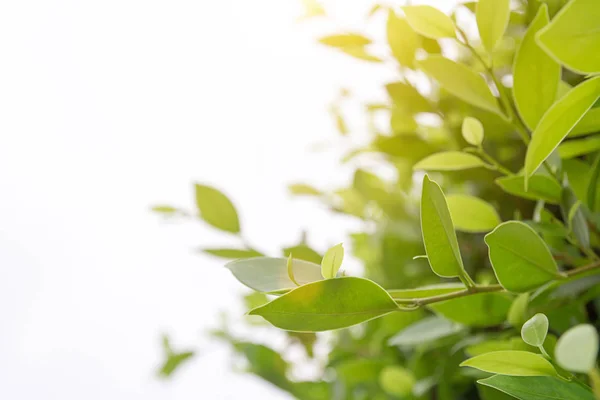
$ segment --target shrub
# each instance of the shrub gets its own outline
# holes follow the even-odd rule
[[[322,254],[303,243],[283,249],[281,258],[265,257],[259,250],[248,248],[204,250],[214,256],[233,260],[226,265],[239,281],[256,292],[245,297],[250,313],[285,331],[291,342],[302,345],[310,359],[320,331],[334,330],[319,381],[293,381],[288,375],[290,364],[272,348],[235,338],[225,327],[216,333],[248,360],[248,370],[300,399],[550,399],[600,399],[600,373],[597,368],[600,280],[600,196],[598,192],[600,177],[600,75],[599,0],[543,1],[482,0],[457,6],[451,17],[430,6],[404,6],[401,10],[377,6],[372,13],[387,13],[387,56],[372,55],[370,39],[359,33],[347,32],[322,38],[321,43],[366,62],[395,64],[399,79],[386,85],[387,102],[365,101],[365,113],[376,122],[386,117],[390,125],[386,132],[373,123],[370,143],[347,154],[345,161],[367,156],[397,171],[394,180],[386,180],[366,169],[357,169],[351,186],[322,191],[307,184],[291,184],[290,192],[322,201],[334,212],[364,221],[364,230],[350,234],[347,245],[364,266],[364,277],[347,276],[343,271],[344,246],[338,244]],[[161,205],[154,210],[163,214],[198,217],[217,229],[240,235],[237,212],[230,200],[214,188],[196,184],[197,211],[189,212]],[[192,353],[174,353],[165,341],[168,358],[162,372],[169,373]],[[341,134],[349,134],[339,103],[331,107]],[[462,29],[457,21],[475,17],[477,31]]]

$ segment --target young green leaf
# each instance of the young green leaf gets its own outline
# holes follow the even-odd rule
[[[530,294],[528,293],[521,293],[514,299],[511,305],[507,318],[507,320],[513,327],[518,328],[522,327],[522,326],[526,320],[526,316],[529,302]]]
[[[561,336],[558,341],[555,350],[555,356],[556,360],[561,367],[567,370],[580,373],[588,373],[595,367],[598,350],[598,345],[599,339],[597,331],[592,325],[586,324],[581,324],[570,329]]]
[[[233,233],[240,233],[240,225],[236,209],[229,199],[222,193],[216,189],[205,185],[195,184],[195,192],[196,204],[202,219],[209,224],[219,229]]]
[[[502,323],[506,320],[511,304],[511,298],[505,293],[494,292],[496,293],[482,293],[453,299],[429,305],[428,307],[438,314],[443,316],[448,319],[467,326],[478,327],[487,327],[497,325]]]
[[[408,22],[416,32],[428,38],[437,39],[447,37],[454,37],[456,36],[454,23],[450,17],[439,10],[433,7],[425,5],[420,5],[418,6],[406,6],[402,7]]]
[[[523,377],[500,375],[494,375],[494,376],[478,381],[479,384],[489,386],[521,400],[594,400],[594,395],[583,387],[576,383],[567,381],[553,377],[539,376],[541,377]]]
[[[391,395],[399,397],[403,397],[411,394],[413,386],[417,382],[411,371],[405,368],[393,365],[394,366],[386,366],[381,372],[379,376],[379,383],[385,392],[389,393]]]
[[[246,258],[259,257],[263,256],[263,254],[253,249],[240,249],[218,248],[204,248],[199,251],[212,255],[216,257],[228,259],[241,259]]]
[[[438,275],[442,277],[455,277],[459,276],[464,272],[464,268],[453,224],[444,195],[440,187],[436,182],[432,181],[425,174],[422,185],[421,210],[421,225],[423,240],[428,260],[433,271]]]
[[[359,47],[371,44],[371,40],[363,35],[355,33],[345,33],[343,34],[338,34],[326,36],[319,39],[320,43],[328,46],[340,48],[351,47]]]
[[[558,148],[559,155],[562,159],[566,159],[578,157],[587,154],[595,152],[600,150],[600,135],[595,135],[597,136],[592,136],[581,139],[570,140],[562,143]]]
[[[315,188],[309,185],[300,183],[296,183],[298,184],[292,184],[288,186],[288,189],[291,194],[299,196],[318,196],[322,195],[322,192]]]
[[[485,236],[485,241],[489,248],[489,257],[496,276],[503,287],[512,292],[526,292],[536,288],[550,281],[561,277],[553,257],[545,243],[531,227],[519,221],[509,221],[499,225],[495,230]]]
[[[570,91],[562,98],[553,104],[544,115],[533,133],[532,138],[527,150],[525,164],[525,182],[527,185],[527,180],[551,154],[596,101],[600,95],[600,77],[595,77],[584,82],[578,85]]]
[[[389,339],[388,344],[392,346],[413,347],[422,344],[431,342],[457,333],[465,329],[463,326],[438,316],[431,316],[414,323],[404,329]]]
[[[583,248],[590,248],[590,234],[586,218],[581,207],[581,202],[577,197],[571,187],[567,187],[563,189],[561,207],[561,211],[569,229],[574,235],[577,241]]]
[[[364,61],[373,62],[380,62],[384,61],[381,58],[374,56],[367,51],[364,46],[350,46],[346,47],[339,48],[342,52],[353,57]]]
[[[420,45],[420,38],[404,18],[399,18],[391,8],[388,13],[388,17],[386,29],[388,43],[393,56],[401,66],[413,68],[415,54]]]
[[[510,15],[510,0],[479,0],[476,7],[476,19],[481,40],[488,52],[492,53],[503,36],[508,24]]]
[[[484,78],[479,74],[464,65],[438,55],[431,55],[425,59],[418,61],[418,66],[422,70],[430,77],[438,81],[441,87],[462,100],[475,106],[499,115],[503,115],[494,96]]]
[[[545,175],[534,175],[529,178],[527,191],[524,188],[524,176],[513,176],[498,178],[495,182],[506,192],[516,196],[532,200],[542,200],[549,203],[558,204],[561,202],[561,197],[562,189],[558,182],[550,177]]]
[[[492,205],[476,197],[462,194],[456,194],[447,196],[447,202],[454,225],[457,230],[474,233],[491,231],[501,222],[498,214]]]
[[[249,315],[260,315],[275,326],[285,330],[298,331],[323,331],[348,327],[398,310],[396,303],[385,290],[375,283],[369,280],[353,277],[343,277],[310,283],[299,287],[279,297],[267,304],[250,311]]]
[[[472,154],[455,151],[447,151],[433,154],[423,159],[412,167],[416,170],[443,171],[455,171],[480,167],[486,167],[487,165],[478,157]]]
[[[544,114],[555,101],[561,74],[561,68],[559,64],[542,50],[537,43],[535,37],[538,31],[548,24],[549,18],[546,4],[542,4],[538,10],[537,15],[531,23],[516,54],[514,63],[513,92],[516,107],[524,122],[530,130],[534,130]]]
[[[569,137],[575,137],[585,135],[596,132],[600,131],[600,107],[592,107],[577,124],[569,134]]]
[[[482,143],[484,138],[484,130],[483,126],[479,120],[475,118],[471,117],[467,117],[463,120],[462,129],[462,135],[466,142],[474,146],[480,147]]]
[[[286,267],[287,267],[288,276],[293,283],[297,285],[295,286],[300,286],[300,285],[296,280],[294,275],[293,264],[293,258],[292,253],[290,253],[287,259],[287,263]]]
[[[543,345],[546,338],[548,332],[549,322],[547,316],[539,312],[526,322],[522,327],[521,332],[521,336],[524,342],[532,346],[538,347]]]
[[[323,258],[321,264],[321,271],[323,278],[328,279],[335,278],[344,258],[344,251],[343,246],[341,243],[328,249]]]
[[[501,375],[518,376],[559,376],[550,362],[540,355],[525,351],[519,351],[508,350],[485,353],[469,359],[460,364],[460,366],[466,366],[478,369],[483,371]]]
[[[393,103],[394,108],[405,114],[412,115],[423,112],[428,112],[432,111],[432,107],[428,100],[419,93],[416,88],[403,82],[394,82],[385,85],[386,90]]]
[[[288,276],[287,259],[283,258],[258,257],[233,261],[225,265],[241,283],[259,292],[274,292],[294,288],[297,286]],[[301,285],[312,282],[322,280],[320,265],[298,259],[294,259],[292,262],[295,280]]]
[[[559,12],[548,26],[539,32],[537,37],[540,44],[547,52],[568,68],[582,74],[591,74],[600,72],[600,59],[597,55],[600,45],[600,32],[598,28],[598,21],[600,17],[600,3],[596,0],[572,0]]]

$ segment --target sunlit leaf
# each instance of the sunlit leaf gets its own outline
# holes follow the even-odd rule
[[[569,134],[569,137],[575,137],[589,134],[591,133],[600,132],[600,107],[594,107],[590,109],[571,131]]]
[[[550,281],[561,277],[553,257],[545,243],[531,227],[519,221],[508,221],[500,225],[485,237],[485,241],[489,248],[489,257],[495,273],[501,285],[511,292],[526,292]]]
[[[521,331],[521,336],[524,342],[532,346],[538,347],[543,345],[546,338],[548,332],[549,322],[547,316],[539,312],[530,319],[523,324]]]
[[[401,66],[412,67],[414,62],[415,53],[419,47],[420,43],[419,37],[404,18],[398,17],[394,11],[390,9],[388,13],[388,17],[386,29],[388,44],[393,55]]]
[[[520,328],[526,320],[527,311],[530,295],[529,293],[522,293],[516,297],[512,303],[507,317],[507,321],[515,328]]]
[[[426,174],[423,179],[421,203],[421,227],[423,239],[428,260],[433,271],[438,275],[442,277],[455,277],[460,275],[464,269],[455,231],[445,197],[441,189],[437,183],[430,180]]]
[[[303,195],[310,196],[319,196],[323,193],[317,189],[312,186],[305,184],[299,183],[297,184],[292,184],[288,186],[289,191],[293,194],[299,196]]]
[[[263,256],[263,254],[253,249],[244,249],[222,248],[204,248],[199,251],[212,255],[216,257],[228,259],[237,259],[257,257]]]
[[[469,153],[454,151],[448,151],[433,154],[419,161],[414,167],[415,170],[442,171],[454,171],[482,167],[486,167],[487,164],[482,161],[479,157]]]
[[[463,367],[467,366],[491,373],[503,375],[516,376],[559,376],[550,362],[540,355],[525,351],[517,351],[507,350],[503,351],[491,352],[482,354],[469,359],[460,364]]]
[[[593,0],[572,0],[558,13],[549,25],[538,34],[538,41],[545,50],[569,69],[585,74],[600,73],[600,59],[597,55],[600,48],[600,32],[598,28],[598,21],[600,17],[600,2]]]
[[[555,100],[560,80],[561,70],[560,65],[540,48],[536,41],[535,37],[538,31],[548,24],[549,18],[546,4],[540,7],[536,16],[531,23],[515,56],[513,93],[516,107],[527,126],[533,131],[542,117]]]
[[[484,138],[484,130],[483,126],[479,120],[475,118],[471,117],[467,117],[463,120],[462,129],[462,135],[466,142],[474,146],[481,146]]]
[[[402,7],[408,22],[416,32],[428,38],[437,39],[447,37],[454,37],[456,36],[454,23],[451,18],[439,10],[431,6],[423,5],[417,6],[406,6]]]
[[[415,87],[403,82],[395,82],[386,84],[385,88],[389,96],[393,101],[395,108],[407,114],[413,115],[422,112],[428,112],[432,110],[432,107],[428,100],[419,93]]]
[[[410,394],[416,381],[415,377],[410,370],[397,366],[386,366],[381,372],[379,378],[379,383],[385,392],[395,396],[403,397]]]
[[[249,315],[260,315],[277,327],[287,330],[298,331],[322,331],[342,328],[354,325],[398,310],[397,305],[385,290],[375,283],[366,279],[351,277],[343,277],[306,284],[295,289],[263,306],[250,311]]]
[[[360,34],[354,33],[346,33],[342,34],[337,34],[323,37],[319,39],[319,42],[323,44],[328,46],[340,48],[353,47],[359,47],[367,45],[371,43],[371,39],[368,38]]]
[[[530,177],[558,146],[561,142],[596,101],[600,95],[600,77],[595,77],[580,84],[567,93],[565,96],[553,104],[544,115],[533,133],[532,138],[527,150],[525,165],[525,177]]]
[[[502,115],[497,100],[492,93],[484,78],[479,74],[464,65],[438,55],[430,55],[428,58],[418,61],[418,66],[422,70],[430,77],[438,81],[441,87],[462,100],[475,106],[497,114]]]
[[[488,52],[492,52],[504,34],[509,21],[510,13],[510,0],[479,0],[476,9],[476,19],[481,40]]]
[[[555,358],[559,365],[563,368],[574,372],[587,373],[595,368],[598,351],[599,336],[594,326],[587,324],[582,324],[571,328],[560,337],[555,348]]]
[[[501,222],[497,212],[490,204],[476,197],[459,194],[456,194],[447,196],[447,202],[455,228],[460,231],[471,232],[486,232],[492,230]]]
[[[236,209],[229,199],[222,193],[216,189],[205,185],[195,184],[195,191],[196,204],[202,219],[209,224],[219,229],[233,233],[240,233],[240,225]]]
[[[553,179],[545,175],[534,175],[529,178],[527,191],[526,189],[525,191],[524,176],[516,176],[504,177],[496,179],[496,183],[506,192],[516,196],[532,200],[542,200],[554,204],[560,203],[562,190],[561,186]]]
[[[287,259],[283,258],[257,257],[255,258],[243,259],[230,262],[226,266],[241,283],[255,290],[262,292],[274,292],[294,288],[297,286],[288,276],[287,267]],[[293,259],[293,270],[296,281],[302,285],[311,282],[322,280],[321,271],[321,267],[317,264],[297,259]]]
[[[322,255],[307,245],[302,243],[300,244],[282,249],[283,253],[283,256],[287,257],[292,253],[294,258],[306,261],[320,265],[322,259]]]
[[[593,136],[580,139],[571,140],[564,142],[558,147],[558,151],[561,158],[566,159],[577,157],[587,154],[595,152],[600,150],[600,135],[595,135],[597,136]]]
[[[321,264],[321,271],[323,278],[328,279],[335,278],[339,269],[340,269],[344,256],[344,250],[341,243],[328,249],[323,258]]]

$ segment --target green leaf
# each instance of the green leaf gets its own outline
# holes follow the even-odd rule
[[[562,187],[553,179],[545,175],[534,175],[529,178],[527,191],[524,188],[524,176],[514,176],[498,178],[495,182],[506,192],[516,196],[532,200],[542,200],[549,203],[558,204],[561,202]]]
[[[171,216],[172,215],[178,214],[180,211],[178,208],[166,205],[156,205],[151,208],[151,211],[156,213],[163,214]]]
[[[287,259],[286,267],[287,269],[288,276],[293,283],[297,286],[301,286],[300,285],[296,280],[294,275],[293,264],[293,257],[292,253],[290,253]]]
[[[471,232],[486,232],[495,228],[501,221],[494,207],[488,203],[476,197],[460,194],[456,194],[447,196],[447,203],[455,228],[460,231]]]
[[[597,55],[600,48],[600,32],[598,28],[598,20],[600,20],[600,2],[593,0],[572,0],[555,16],[551,23],[538,34],[538,41],[545,51],[571,70],[584,74],[591,74],[600,72],[600,59]]]
[[[388,340],[388,345],[392,346],[413,347],[422,344],[428,343],[457,333],[465,329],[464,327],[447,319],[436,316],[431,316],[411,324]]]
[[[161,367],[159,371],[159,375],[164,378],[167,378],[172,375],[175,370],[181,366],[185,362],[190,360],[195,354],[193,351],[175,352],[172,350],[168,336],[164,335],[162,339],[163,339],[163,348],[166,358]]]
[[[570,140],[562,143],[558,148],[559,155],[563,159],[568,159],[595,152],[600,150],[600,135],[593,136],[580,139]]]
[[[585,248],[590,248],[590,234],[586,218],[581,208],[581,204],[571,187],[564,187],[563,192],[561,210],[563,218],[567,223],[569,229],[574,235],[580,245]]]
[[[289,257],[289,254],[293,254],[294,258],[302,260],[307,261],[320,265],[322,260],[322,255],[307,245],[302,243],[295,246],[287,247],[282,250],[285,257]]]
[[[253,249],[242,249],[220,248],[206,248],[199,250],[205,253],[212,255],[216,257],[228,259],[239,259],[257,257],[263,256],[263,254]]]
[[[319,39],[319,43],[329,46],[338,48],[355,47],[359,47],[371,44],[371,40],[363,35],[355,33],[346,33],[344,34],[338,34],[326,36]]]
[[[532,346],[538,347],[543,345],[546,338],[548,332],[549,322],[547,316],[539,312],[526,322],[522,327],[521,332],[521,336],[524,342]]]
[[[421,225],[423,240],[428,260],[433,271],[438,275],[442,277],[457,277],[464,273],[464,268],[452,220],[443,192],[437,183],[430,180],[426,174],[423,179],[421,203]]]
[[[456,36],[454,23],[450,17],[439,10],[433,7],[425,5],[421,5],[417,6],[406,6],[402,7],[408,22],[413,29],[418,33],[428,38],[437,39],[447,37],[452,38]]]
[[[420,45],[420,39],[419,37],[404,18],[399,18],[394,11],[390,9],[388,13],[387,26],[386,25],[387,40],[393,56],[397,60],[400,65],[412,68],[413,67],[415,54]]]
[[[413,166],[414,170],[446,171],[454,171],[487,166],[480,158],[472,154],[455,151],[447,151],[433,154],[423,159]]]
[[[487,51],[491,54],[504,34],[508,24],[510,15],[510,0],[479,0],[476,9],[476,19],[481,40]]]
[[[273,292],[295,288],[296,284],[289,278],[287,271],[287,259],[283,258],[258,257],[233,261],[225,265],[241,283],[259,292]],[[297,259],[293,259],[293,269],[296,280],[301,285],[312,282],[322,280],[320,265]]]
[[[526,178],[531,176],[550,155],[597,100],[600,95],[600,77],[595,77],[584,82],[578,85],[570,91],[562,98],[554,103],[542,118],[532,135],[531,143],[528,146],[525,163],[525,174]]]
[[[323,258],[321,264],[321,271],[323,278],[328,279],[335,278],[344,258],[344,250],[341,243],[328,249]]]
[[[202,219],[209,224],[219,229],[233,233],[240,233],[240,226],[236,209],[229,199],[222,193],[216,189],[205,185],[195,184],[195,192],[196,204]]]
[[[384,85],[389,96],[392,100],[396,109],[402,113],[412,115],[423,112],[428,112],[432,111],[432,107],[428,100],[419,93],[416,88],[403,82],[395,82]]]
[[[471,117],[467,117],[463,120],[462,129],[462,135],[466,142],[474,146],[481,146],[484,138],[484,129],[482,123],[478,119]]]
[[[501,351],[485,353],[469,359],[460,364],[460,366],[466,366],[478,369],[486,372],[503,375],[516,376],[559,376],[550,362],[540,355],[525,351],[519,351],[507,350]]]
[[[249,315],[260,315],[275,326],[285,330],[298,331],[323,331],[348,327],[398,310],[396,303],[385,290],[375,283],[369,280],[353,277],[342,277],[307,284],[299,287],[263,306],[250,311]]]
[[[438,314],[453,321],[467,326],[480,327],[487,327],[497,325],[502,323],[506,320],[511,304],[511,298],[505,293],[497,293],[483,293],[467,296],[432,304],[428,306]]]
[[[317,189],[309,185],[305,184],[297,183],[299,184],[292,184],[288,186],[288,190],[289,190],[291,194],[299,196],[303,195],[310,196],[319,196],[323,193]]]
[[[382,62],[381,58],[374,56],[368,53],[364,46],[350,46],[348,47],[344,47],[339,50],[353,57],[364,61],[375,62]]]
[[[441,56],[437,55],[431,55],[425,59],[418,61],[418,66],[422,70],[430,77],[438,81],[441,87],[460,99],[472,105],[502,116],[497,100],[492,93],[488,85],[483,77],[466,66]]]
[[[586,324],[581,324],[570,329],[561,336],[558,341],[555,350],[555,356],[556,360],[561,367],[567,370],[580,373],[589,373],[596,365],[596,359],[598,352],[598,345],[599,339],[597,331],[592,325]]]
[[[410,370],[397,366],[386,366],[381,372],[379,378],[379,383],[384,391],[389,394],[394,396],[403,397],[411,394],[414,385],[416,381],[414,376]]]
[[[526,320],[527,309],[528,307],[530,295],[529,293],[523,293],[518,295],[512,303],[508,315],[507,320],[514,328],[519,328],[523,325]]]
[[[591,172],[587,181],[586,195],[588,207],[589,207],[590,211],[595,212],[600,208],[597,203],[599,199],[597,195],[598,189],[600,186],[598,183],[600,176],[600,153],[596,157],[592,166]]]
[[[526,292],[536,288],[548,282],[561,277],[556,264],[549,249],[544,242],[531,227],[519,221],[509,221],[499,225],[495,230],[485,236],[485,241],[489,248],[489,257],[499,283],[508,290],[514,292]]]
[[[516,54],[514,63],[513,92],[516,107],[528,128],[533,131],[546,112],[555,101],[560,80],[561,70],[560,65],[540,48],[535,39],[537,32],[548,24],[549,19],[547,7],[544,3],[538,10],[537,15],[531,23]]]
[[[593,394],[574,382],[569,382],[552,377],[521,377],[497,375],[478,381],[479,384],[485,385],[496,389],[522,400],[594,400]]]
[[[585,135],[591,133],[600,132],[600,107],[592,107],[577,124],[569,134],[569,137],[573,137]]]

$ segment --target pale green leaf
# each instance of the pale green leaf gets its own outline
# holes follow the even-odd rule
[[[553,104],[544,115],[533,133],[532,138],[527,150],[525,165],[525,177],[530,177],[558,146],[562,141],[596,101],[600,95],[600,77],[595,77],[584,82],[578,85],[570,91],[562,98]]]
[[[580,207],[581,202],[577,197],[571,187],[565,187],[563,190],[561,206],[561,211],[564,219],[567,223],[569,229],[574,235],[580,245],[585,248],[590,248],[590,234],[586,217]]]
[[[543,345],[546,338],[548,332],[549,322],[547,316],[539,312],[523,324],[521,331],[521,336],[524,342],[532,346],[538,347]]]
[[[172,216],[180,213],[180,211],[178,208],[166,205],[156,205],[151,208],[151,211],[161,214]]]
[[[507,320],[513,327],[518,328],[522,327],[522,326],[526,320],[526,316],[529,302],[530,294],[528,293],[520,293],[514,300],[511,305],[507,318]]]
[[[425,59],[418,61],[418,66],[422,70],[430,77],[437,81],[441,87],[460,99],[475,106],[502,116],[497,100],[492,93],[485,79],[479,74],[464,65],[438,55],[431,55]]]
[[[225,265],[241,283],[259,292],[274,292],[294,288],[297,286],[288,276],[287,267],[287,258],[256,257],[247,259],[236,260]],[[298,259],[293,259],[293,266],[294,276],[297,282],[301,285],[323,279],[321,275],[321,269],[319,265]]]
[[[322,260],[322,255],[304,243],[300,243],[300,244],[282,249],[283,255],[287,258],[291,253],[295,259],[298,259],[311,262],[320,265]]]
[[[423,240],[428,260],[433,271],[438,275],[442,277],[455,277],[461,275],[464,268],[452,220],[443,192],[437,183],[430,180],[426,174],[423,180],[422,188],[421,207],[421,225]]]
[[[482,123],[478,119],[471,117],[467,117],[463,120],[462,129],[462,135],[466,142],[474,146],[481,146],[484,138],[484,129]]]
[[[396,303],[385,290],[375,283],[369,280],[353,277],[343,277],[310,283],[299,287],[258,308],[251,310],[248,314],[262,316],[273,325],[282,329],[294,331],[323,331],[348,327],[398,310]]]
[[[591,74],[600,72],[600,31],[597,24],[600,19],[600,3],[596,0],[571,0],[554,18],[551,23],[538,34],[538,40],[541,46],[551,55],[569,69],[584,74]]]
[[[560,277],[556,263],[550,251],[544,242],[531,227],[519,221],[509,221],[499,225],[495,230],[485,236],[485,241],[489,248],[489,256],[492,266],[500,284],[509,291],[516,292],[527,292]]]
[[[388,344],[392,346],[413,347],[422,344],[428,343],[457,333],[465,329],[463,326],[441,317],[435,316],[431,316],[414,323],[402,330],[393,337],[389,339]]]
[[[577,124],[569,134],[569,137],[574,137],[586,135],[592,133],[600,132],[600,107],[592,107]]]
[[[428,38],[437,39],[447,37],[454,37],[456,36],[454,23],[450,17],[434,7],[426,5],[420,5],[416,6],[406,6],[402,7],[408,22],[416,32]]]
[[[529,178],[527,191],[525,190],[524,177],[522,176],[514,176],[498,178],[495,182],[506,192],[516,196],[532,200],[542,200],[549,203],[556,204],[561,203],[561,198],[562,188],[555,180],[548,176],[544,175],[534,175]]]
[[[420,38],[415,32],[404,18],[398,17],[394,11],[390,9],[388,13],[388,17],[386,29],[388,43],[393,56],[401,66],[413,68],[415,54],[420,45]]]
[[[595,367],[598,350],[598,345],[599,339],[597,331],[592,325],[586,324],[582,324],[571,328],[560,337],[555,348],[555,356],[556,360],[561,367],[570,371],[581,373],[587,373]]]
[[[263,256],[263,254],[253,249],[244,249],[222,248],[204,248],[199,251],[212,255],[216,257],[230,259],[237,259],[257,257]]]
[[[319,196],[323,193],[317,189],[309,185],[300,183],[296,183],[298,184],[292,184],[288,186],[288,190],[293,194],[299,196],[303,195],[312,196]]]
[[[553,377],[522,377],[499,375],[494,376],[478,381],[479,384],[485,385],[496,389],[522,400],[594,400],[594,396],[591,392],[574,382],[570,382]]]
[[[595,152],[600,150],[600,134],[595,136],[588,137],[580,139],[571,140],[564,142],[558,147],[558,151],[561,158],[566,159],[577,157],[587,154]]]
[[[519,351],[508,350],[485,353],[469,359],[459,365],[466,366],[478,369],[486,372],[503,375],[516,376],[559,376],[550,362],[540,355],[525,351]]]
[[[364,61],[375,62],[382,62],[382,59],[367,52],[364,46],[347,46],[349,47],[344,47],[339,50],[353,57]]]
[[[319,42],[323,44],[328,46],[340,48],[351,47],[359,47],[367,45],[371,43],[370,39],[360,34],[354,33],[345,33],[343,34],[338,34],[326,36],[319,39]]]
[[[515,56],[513,84],[513,93],[516,107],[523,120],[530,130],[534,130],[540,120],[555,100],[560,81],[561,69],[559,64],[542,50],[537,43],[535,37],[538,31],[548,24],[549,18],[546,4],[540,7],[536,16],[530,25]]]
[[[491,54],[504,34],[508,24],[510,15],[510,0],[479,0],[476,9],[476,19],[481,40],[487,51]]]
[[[411,115],[423,112],[428,112],[432,111],[432,107],[428,100],[419,93],[415,87],[403,82],[394,82],[385,85],[386,90],[393,103],[394,107],[401,112]]]
[[[492,205],[476,197],[462,194],[447,195],[447,202],[455,228],[460,231],[471,232],[485,232],[490,231],[496,227],[501,222],[498,214]]]
[[[340,269],[344,256],[344,250],[341,243],[328,249],[323,258],[321,264],[321,272],[323,277],[327,279],[335,278],[339,269]]]
[[[296,280],[294,275],[293,264],[293,257],[292,253],[290,253],[287,259],[287,264],[286,264],[288,276],[293,283],[297,285],[295,286],[300,286],[300,285]]]
[[[209,224],[219,229],[233,233],[240,233],[240,225],[236,209],[229,199],[222,193],[216,189],[205,185],[195,184],[195,194],[196,204],[202,219]]]
[[[384,391],[394,396],[403,397],[411,394],[413,386],[416,382],[415,378],[411,371],[405,368],[393,365],[395,366],[386,366],[381,372],[379,378],[379,383]]]
[[[478,157],[472,154],[456,151],[448,151],[433,154],[423,159],[413,166],[415,170],[444,171],[454,171],[488,166]]]

